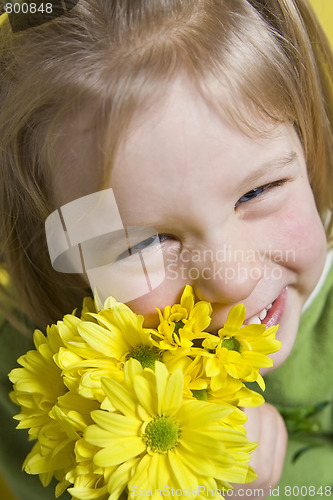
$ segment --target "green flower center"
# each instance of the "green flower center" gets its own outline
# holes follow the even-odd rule
[[[184,322],[180,320],[180,321],[175,322],[174,332],[173,333],[178,335],[180,329],[184,327],[185,323]]]
[[[165,453],[170,450],[174,448],[178,443],[180,435],[180,430],[179,426],[171,417],[165,416],[159,416],[147,424],[143,438],[143,440],[148,448],[149,448],[154,452],[161,453]]]
[[[239,352],[240,352],[240,350],[241,346],[239,342],[236,338],[231,337],[229,338],[225,338],[222,342],[222,347],[224,347],[229,350],[233,350]]]
[[[192,394],[197,400],[208,401],[208,393],[207,389],[201,389],[199,390],[191,390]]]
[[[162,357],[162,353],[157,347],[153,346],[142,345],[138,345],[132,348],[126,356],[126,360],[132,358],[138,360],[141,364],[143,368],[149,368],[154,370],[156,361],[161,361]]]

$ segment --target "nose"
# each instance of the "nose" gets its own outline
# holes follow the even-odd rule
[[[258,253],[252,248],[243,244],[242,246],[225,243],[215,245],[211,244],[195,254],[197,255],[196,263],[193,258],[190,266],[198,268],[196,274],[192,272],[193,279],[191,284],[198,299],[225,305],[232,305],[244,301],[249,297],[264,274],[263,264],[258,257]]]

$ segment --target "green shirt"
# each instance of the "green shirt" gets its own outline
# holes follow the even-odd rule
[[[310,306],[303,312],[296,342],[290,355],[283,365],[265,377],[266,385],[265,400],[273,404],[293,408],[293,407],[320,403],[326,401],[332,402],[316,418],[324,431],[333,433],[333,264],[331,266],[325,280]],[[287,454],[282,477],[279,484],[281,498],[287,498],[289,491],[294,489],[294,494],[290,497],[311,498],[323,498],[333,495],[333,443],[326,439],[320,447],[310,449],[303,454],[293,463],[292,459],[295,453],[306,446],[301,440],[289,439]],[[327,494],[331,491],[330,495],[325,495],[325,486]],[[309,490],[311,486],[316,488]]]

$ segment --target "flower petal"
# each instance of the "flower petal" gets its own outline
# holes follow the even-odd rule
[[[117,414],[117,413],[103,411],[101,410],[97,410],[90,413],[94,421],[98,426],[107,431],[116,438],[122,435],[126,436],[131,435],[137,435],[140,428],[142,424],[139,420],[135,418]]]
[[[111,496],[115,493],[120,494],[127,485],[130,479],[138,464],[140,459],[135,458],[127,461],[122,464],[113,472],[109,478],[108,482],[108,486],[109,492]]]
[[[180,305],[189,312],[191,312],[193,308],[194,304],[194,295],[192,287],[190,285],[186,285],[182,294],[180,301]]]
[[[126,352],[125,347],[121,345],[120,340],[118,345],[118,340],[110,331],[103,327],[99,325],[88,322],[82,322],[78,327],[78,331],[83,339],[92,347],[98,352],[106,356],[117,357],[116,354],[121,350]]]
[[[204,426],[217,421],[228,416],[233,412],[233,407],[226,405],[213,404],[208,402],[196,401],[189,400],[191,401],[184,401],[177,415],[177,419],[181,425],[191,429],[201,428]]]
[[[170,374],[166,385],[165,392],[161,407],[162,414],[169,415],[173,415],[177,412],[181,405],[183,398],[183,394],[184,378],[182,373],[180,370],[176,370],[176,371]]]
[[[236,331],[237,330],[243,325],[246,315],[246,310],[244,304],[238,304],[232,308],[228,314],[227,319],[224,325],[224,330]],[[219,333],[220,335],[220,330]]]
[[[167,383],[168,371],[166,367],[163,363],[157,362],[156,361],[155,366],[156,385],[157,395],[157,411],[160,416],[163,412],[162,407],[163,409],[163,401],[165,394],[166,387]]]
[[[187,467],[190,468],[193,473],[199,476],[205,475],[209,476],[215,476],[215,468],[209,460],[198,460],[198,457],[188,452],[188,450],[179,443],[179,444],[175,450],[180,458]]]
[[[193,488],[197,488],[198,482],[196,475],[186,465],[181,459],[181,454],[178,454],[176,450],[171,450],[168,455],[172,472],[173,477],[176,487],[177,487],[183,490]]]
[[[137,376],[135,380],[135,384],[133,386],[135,392],[138,400],[146,411],[147,411],[149,415],[154,416],[157,414],[156,395],[153,386],[152,388],[147,379],[141,376]]]
[[[135,416],[136,412],[136,406],[135,402],[129,393],[127,389],[117,382],[108,378],[102,378],[101,381],[102,387],[106,395],[114,407],[115,407],[126,416]]]
[[[113,445],[102,449],[97,452],[94,458],[94,462],[96,466],[105,468],[120,464],[137,456],[141,453],[146,449],[145,445],[140,437],[131,437],[127,438],[122,438],[114,441]]]

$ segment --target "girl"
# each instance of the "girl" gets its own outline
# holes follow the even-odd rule
[[[285,365],[269,375],[270,398],[275,404],[296,405],[321,402],[332,397],[331,368],[325,365],[333,349],[327,334],[333,290],[327,249],[332,237],[333,105],[332,54],[307,0],[80,0],[74,8],[49,22],[13,33],[8,22],[1,29],[1,213],[1,249],[3,262],[10,275],[20,307],[28,321],[42,327],[76,308],[91,287],[100,294],[120,296],[153,327],[157,320],[155,308],[176,302],[186,283],[192,285],[198,299],[210,301],[214,307],[210,331],[217,332],[233,304],[245,303],[248,322],[280,323],[278,337],[284,347],[274,356],[276,368],[292,353]],[[302,496],[331,495],[332,482],[329,465],[333,452],[329,445],[308,452],[293,466],[290,455],[300,445],[291,441],[285,462],[286,430],[276,408],[266,404],[247,413],[249,438],[260,442],[252,460],[259,479],[245,489],[248,498],[296,494],[293,486],[303,487]],[[52,497],[53,492],[39,489],[31,479],[16,475],[24,452],[21,436],[12,433],[5,387],[2,397],[5,420],[1,468],[20,500]],[[27,349],[27,342],[3,322],[1,343],[4,377],[15,364],[16,356]],[[319,281],[317,289],[297,335],[302,308]],[[323,418],[328,432],[332,423],[328,408]],[[234,498],[246,496],[244,489],[235,488]],[[71,242],[60,246],[65,230]],[[9,320],[17,315],[6,311]],[[11,310],[7,293],[7,311]]]

